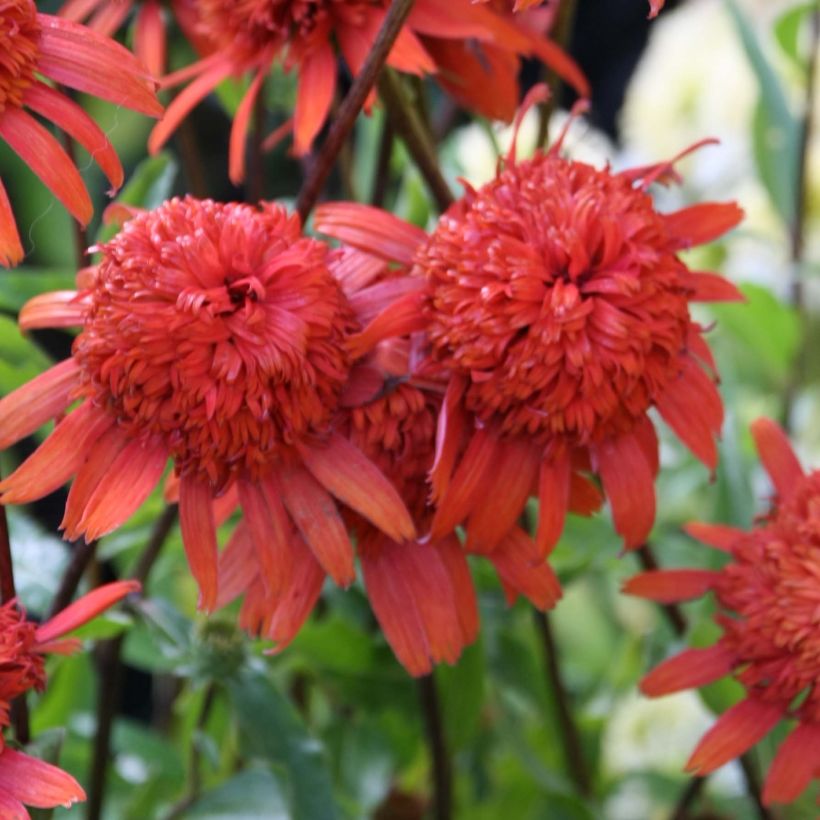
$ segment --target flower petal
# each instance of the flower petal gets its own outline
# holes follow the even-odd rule
[[[44,424],[64,412],[71,402],[71,394],[80,381],[79,367],[73,358],[69,358],[47,370],[0,400],[0,449],[4,449],[31,434]]]
[[[790,803],[797,799],[809,784],[820,773],[820,724],[808,723],[797,726],[781,744],[770,767],[763,789],[763,803],[768,805],[774,802],[781,803]]]
[[[435,456],[433,465],[430,472],[431,498],[434,503],[439,503],[450,482],[456,459],[461,449],[467,426],[467,414],[462,400],[467,384],[466,379],[461,374],[453,374],[449,380],[437,422]]]
[[[349,344],[351,355],[355,358],[361,357],[380,342],[390,338],[403,336],[426,329],[427,323],[422,308],[425,297],[424,290],[413,290],[400,297],[381,313],[359,333],[350,337]]]
[[[35,808],[51,808],[62,805],[68,806],[75,802],[87,799],[85,793],[80,785],[72,776],[55,766],[5,746],[0,756],[0,793],[8,793],[13,799]],[[29,817],[26,812],[22,817]]]
[[[243,519],[236,527],[224,550],[218,556],[218,593],[215,609],[220,609],[230,603],[249,588],[258,574],[258,565],[255,546],[251,538],[247,522]]]
[[[75,291],[64,290],[46,293],[38,295],[27,301],[22,308],[18,318],[18,323],[21,329],[27,331],[35,329],[48,328],[76,327],[84,324],[89,308],[89,301]]]
[[[308,53],[300,64],[298,86],[294,114],[294,137],[293,150],[298,157],[309,152],[315,138],[326,121],[335,92],[337,79],[337,66],[336,57],[329,43],[325,41]]]
[[[245,177],[246,146],[250,120],[267,72],[260,69],[255,75],[249,87],[242,98],[234,116],[230,132],[229,143],[229,178],[234,185],[239,185]]]
[[[533,563],[533,558],[536,548],[529,537],[522,529],[517,527],[510,532],[496,550],[487,556],[495,567],[504,588],[508,603],[512,606],[518,594],[526,596],[537,609],[544,610],[552,608],[560,598],[562,594],[560,583],[551,566],[545,561]]]
[[[24,258],[24,252],[16,226],[14,215],[5,188],[0,179],[0,266],[11,267],[19,263]]]
[[[720,571],[689,569],[669,569],[665,570],[651,570],[636,574],[625,582],[622,588],[622,593],[638,596],[661,603],[672,603],[698,598],[714,587],[721,576]]]
[[[571,468],[569,456],[565,455],[552,459],[544,459],[540,465],[538,489],[539,509],[535,541],[540,558],[546,559],[560,538],[564,525],[569,501]]]
[[[216,606],[218,587],[218,550],[211,489],[207,483],[191,476],[181,476],[179,492],[179,514],[183,543],[191,571],[200,588],[199,608],[211,612]]]
[[[744,212],[735,202],[727,203],[703,203],[687,207],[671,213],[661,215],[675,248],[686,248],[710,242],[716,239],[736,226],[744,218]]]
[[[722,715],[702,739],[686,764],[685,770],[693,774],[706,775],[733,759],[741,755],[766,735],[784,716],[784,706],[779,703],[769,703],[749,697],[732,707]]]
[[[737,662],[737,656],[720,642],[707,648],[694,648],[688,649],[662,662],[643,678],[640,684],[641,691],[647,696],[655,697],[705,685],[729,674]]]
[[[746,534],[743,530],[726,525],[717,525],[698,522],[691,522],[684,525],[683,530],[691,537],[711,547],[728,552],[732,550],[733,545]]]
[[[86,594],[69,605],[46,622],[37,628],[35,635],[38,644],[45,644],[76,629],[105,611],[131,593],[140,591],[141,587],[140,583],[134,580],[124,580],[103,585]]]
[[[158,0],[143,0],[137,13],[134,31],[134,50],[137,56],[146,67],[152,76],[158,77],[165,71],[167,44],[166,34],[161,9]]]
[[[86,225],[92,216],[93,208],[88,192],[76,167],[58,141],[36,120],[22,109],[10,107],[5,110],[0,118],[0,135],[78,221]]]
[[[781,500],[787,497],[805,475],[785,433],[776,422],[766,418],[758,418],[750,427],[760,459],[773,484],[778,496]]]
[[[45,496],[60,487],[79,469],[91,446],[114,422],[111,417],[97,409],[89,402],[85,402],[59,423],[45,441],[13,473],[0,483],[1,503],[26,503]]]
[[[731,282],[724,277],[710,272],[698,272],[686,270],[678,274],[681,286],[690,292],[688,297],[690,301],[705,302],[746,301],[744,294]]]

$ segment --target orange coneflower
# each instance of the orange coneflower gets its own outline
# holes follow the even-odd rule
[[[274,61],[283,58],[286,68],[296,67],[299,75],[297,97],[293,118],[294,152],[305,154],[328,116],[337,85],[337,45],[351,71],[358,75],[386,14],[387,0],[188,0],[180,3],[181,20],[191,39],[208,54],[204,59],[165,78],[166,86],[194,80],[170,105],[164,119],[155,128],[149,140],[149,150],[158,151],[188,112],[225,78],[252,75],[252,81],[236,113],[230,139],[230,178],[237,183],[244,178],[245,139],[255,101]],[[585,96],[589,86],[573,61],[543,37],[518,28],[499,14],[465,0],[456,0],[443,4],[435,0],[417,0],[386,61],[398,70],[422,75],[442,71],[442,80],[451,92],[489,116],[512,116],[517,96],[516,76],[519,54],[533,54],[550,63]],[[462,65],[447,50],[448,43],[469,41],[471,45]],[[197,23],[184,23],[192,15]]]
[[[67,408],[76,397],[82,400],[26,462],[0,484],[1,503],[22,503],[49,493],[75,474],[62,523],[68,537],[97,538],[125,522],[156,486],[172,456],[179,477],[180,518],[184,545],[206,609],[213,608],[217,598],[217,545],[213,499],[237,489],[250,537],[265,571],[264,584],[276,591],[288,569],[293,527],[334,581],[347,586],[354,578],[353,549],[332,497],[355,509],[398,541],[415,538],[415,527],[394,488],[356,447],[331,430],[331,423],[352,370],[345,339],[356,326],[352,309],[328,268],[330,248],[302,235],[298,217],[269,202],[258,208],[185,197],[132,217],[114,239],[100,247],[101,263],[79,274],[80,291],[37,296],[21,311],[21,327],[82,325],[71,356],[0,402],[0,446],[8,446]]]
[[[38,75],[60,84],[153,116],[161,115],[163,109],[155,98],[153,81],[131,53],[118,44],[82,26],[37,11],[33,0],[0,0],[0,136],[32,169],[79,222],[87,223],[92,214],[91,200],[77,169],[58,141],[26,109],[49,120],[79,142],[99,164],[114,188],[121,186],[123,173],[119,160],[107,137],[79,105],[39,79]],[[18,263],[24,254],[7,194],[0,180],[0,264],[7,266]]]
[[[820,778],[820,632],[817,627],[820,604],[820,470],[805,475],[782,430],[771,420],[759,419],[751,428],[761,460],[771,479],[776,493],[771,511],[749,532],[726,526],[702,524],[689,524],[689,534],[710,546],[729,553],[730,561],[720,571],[673,569],[641,573],[625,583],[624,592],[667,603],[693,599],[712,589],[720,609],[716,619],[724,634],[710,647],[689,649],[663,662],[642,680],[641,690],[650,697],[701,686],[731,674],[746,687],[746,697],[722,715],[700,742],[685,767],[703,776],[751,748],[782,720],[795,720],[797,725],[781,745],[769,771],[763,793],[764,803],[795,801],[813,778]]]
[[[136,6],[133,46],[135,54],[153,76],[158,77],[165,71],[166,65],[167,43],[166,28],[160,0],[67,0],[59,11],[59,16],[74,22],[84,22],[92,29],[107,37],[112,37],[123,24]]]
[[[543,557],[560,537],[576,470],[597,473],[612,507],[615,526],[629,548],[643,543],[654,521],[654,479],[658,466],[658,443],[648,412],[652,406],[701,460],[714,470],[717,458],[715,439],[722,421],[722,404],[711,377],[714,365],[699,326],[689,318],[689,301],[740,298],[733,286],[713,274],[690,271],[678,257],[678,250],[714,239],[740,221],[742,211],[734,204],[702,204],[669,214],[658,213],[645,189],[655,178],[671,175],[670,163],[616,174],[559,156],[560,141],[549,150],[517,163],[513,149],[495,180],[476,191],[471,189],[441,217],[431,236],[376,209],[347,204],[323,205],[316,213],[316,228],[372,253],[413,265],[418,288],[394,304],[357,338],[362,350],[387,337],[424,329],[429,336],[431,360],[450,376],[431,481],[438,509],[430,533],[438,539],[466,520],[468,547],[489,552],[510,532],[530,495],[537,495],[541,504],[536,539]]]
[[[12,600],[0,607],[0,729],[9,725],[10,701],[33,688],[41,691],[45,686],[44,653],[53,652],[62,653],[71,652],[80,642],[61,637],[96,616],[130,593],[139,590],[140,585],[132,580],[105,585],[79,599],[49,621],[39,625],[26,619],[25,615]],[[29,818],[25,807],[52,808],[85,799],[85,792],[72,776],[55,766],[7,747],[0,733],[0,816],[11,818]]]

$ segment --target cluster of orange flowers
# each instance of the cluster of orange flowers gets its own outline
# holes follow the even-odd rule
[[[67,537],[97,539],[124,523],[164,478],[168,501],[178,502],[184,547],[206,611],[242,597],[240,623],[283,649],[308,617],[328,576],[343,588],[355,582],[357,557],[368,597],[390,645],[411,674],[427,674],[437,661],[453,662],[478,633],[478,614],[467,554],[490,560],[510,602],[523,595],[539,608],[553,607],[562,591],[547,558],[561,535],[567,512],[590,516],[608,499],[615,527],[628,550],[644,543],[654,523],[658,448],[652,409],[711,471],[723,415],[713,358],[689,303],[739,299],[737,289],[714,273],[689,270],[677,252],[715,239],[741,221],[734,203],[708,203],[659,214],[646,190],[677,177],[672,162],[615,173],[563,158],[559,141],[521,162],[512,148],[489,185],[467,190],[428,233],[370,205],[326,202],[316,212],[315,229],[338,244],[304,236],[299,219],[273,203],[247,205],[177,197],[150,211],[122,212],[121,232],[96,249],[98,262],[78,273],[76,291],[38,295],[20,312],[21,329],[79,326],[72,356],[0,401],[0,447],[7,447],[56,417],[56,428],[28,460],[0,484],[1,503],[27,503],[72,480],[63,525]],[[626,591],[666,602],[715,590],[724,635],[712,649],[689,651],[660,665],[642,685],[653,696],[735,673],[749,696],[721,718],[694,754],[689,767],[704,773],[743,752],[785,716],[799,721],[768,774],[766,800],[792,800],[820,770],[820,647],[814,626],[820,601],[820,477],[804,475],[778,429],[762,421],[754,433],[778,494],[771,514],[749,534],[703,524],[692,531],[730,556],[725,570],[646,573],[630,581]],[[30,0],[0,0],[0,133],[79,220],[88,221],[91,201],[67,153],[27,110],[49,119],[88,149],[116,188],[123,172],[106,136],[74,102],[43,79],[159,116],[151,77],[134,56],[108,38],[137,5],[135,48],[154,73],[165,70],[164,14],[155,0],[138,3],[69,0],[62,18],[38,13]],[[307,153],[328,116],[336,88],[337,52],[357,75],[383,23],[388,3],[377,0],[174,0],[170,9],[202,59],[160,80],[166,88],[186,83],[150,136],[149,150],[157,151],[192,108],[228,76],[251,78],[230,133],[230,176],[242,180],[248,120],[273,62],[298,70],[298,98],[291,122],[294,152]],[[435,77],[458,102],[491,117],[511,119],[518,104],[517,72],[520,58],[535,55],[583,93],[588,90],[581,72],[542,33],[550,11],[530,2],[416,1],[386,61],[398,70]],[[13,265],[24,256],[7,197],[0,186],[0,262]],[[241,507],[241,517],[221,550],[217,530]],[[522,522],[530,498],[539,502],[531,534]],[[22,623],[6,608],[10,636]],[[0,758],[1,795],[8,750]]]

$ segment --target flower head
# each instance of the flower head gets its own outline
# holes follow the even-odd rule
[[[122,46],[83,27],[50,15],[38,13],[33,0],[0,0],[0,136],[41,179],[74,217],[85,225],[93,214],[91,200],[75,165],[55,137],[25,109],[52,122],[80,143],[99,164],[114,188],[121,186],[123,173],[119,160],[107,137],[81,107],[51,86],[38,79],[40,75],[55,82],[153,116],[163,111],[155,96],[153,83],[137,60]],[[6,191],[0,181],[0,264],[7,266],[21,261],[23,252]]]
[[[771,510],[748,532],[729,527],[700,524],[689,525],[688,532],[708,545],[727,552],[731,560],[719,571],[680,569],[640,573],[625,584],[625,592],[664,602],[687,600],[713,590],[719,609],[716,619],[723,631],[716,643],[708,648],[689,649],[663,662],[642,680],[641,689],[646,695],[655,696],[704,685],[731,673],[747,689],[745,698],[722,715],[696,748],[686,767],[697,774],[707,774],[750,748],[783,719],[795,720],[797,725],[781,746],[770,769],[763,794],[765,802],[788,802],[797,798],[812,778],[820,778],[820,634],[817,629],[820,592],[820,470],[804,474],[782,430],[773,422],[762,418],[751,426],[760,456],[777,492]]]
[[[164,79],[166,86],[195,79],[169,106],[166,117],[156,126],[149,141],[149,150],[158,151],[189,111],[225,78],[252,73],[253,79],[237,110],[231,132],[229,174],[236,184],[244,178],[245,141],[251,113],[265,78],[274,62],[281,59],[286,68],[296,67],[299,77],[293,120],[271,134],[271,138],[293,129],[295,154],[307,153],[328,116],[337,86],[336,45],[353,75],[359,74],[383,22],[389,4],[382,0],[183,0],[176,11],[188,36],[206,56],[202,60]],[[463,0],[442,4],[434,0],[416,1],[387,58],[387,64],[400,71],[423,75],[441,72],[441,81],[456,98],[492,117],[510,118],[514,112],[520,55],[535,55],[550,65],[586,96],[589,85],[573,61],[543,36],[515,24],[508,16]]]
[[[516,163],[514,147],[495,180],[466,194],[443,215],[431,236],[374,210],[348,205],[326,205],[317,212],[318,229],[367,250],[412,265],[418,288],[390,307],[357,337],[357,348],[366,349],[383,339],[412,330],[427,330],[430,363],[449,378],[431,480],[437,511],[431,526],[432,537],[441,537],[466,519],[470,547],[489,552],[512,530],[530,494],[540,497],[540,517],[536,539],[542,556],[556,543],[575,494],[579,507],[589,507],[590,493],[579,484],[584,472],[598,473],[613,509],[615,526],[629,548],[641,544],[654,521],[654,479],[658,466],[657,438],[647,412],[654,406],[677,434],[712,469],[717,461],[715,438],[722,420],[722,404],[710,376],[713,364],[699,326],[689,318],[689,301],[740,298],[735,288],[713,274],[691,272],[676,254],[680,249],[715,238],[738,222],[742,212],[733,204],[701,204],[670,214],[657,213],[645,189],[654,180],[674,174],[670,163],[617,174],[559,156],[560,141],[550,150]]]
[[[63,523],[67,537],[97,538],[122,524],[152,492],[172,457],[179,477],[180,519],[185,546],[206,607],[213,607],[217,593],[217,551],[214,500],[237,490],[251,537],[267,571],[265,582],[275,590],[290,559],[292,530],[299,533],[324,570],[342,585],[354,577],[352,548],[331,495],[339,498],[399,541],[416,536],[414,526],[396,491],[370,461],[331,428],[352,368],[345,340],[357,326],[354,312],[330,271],[341,253],[302,235],[298,218],[269,203],[258,208],[186,197],[132,217],[114,239],[99,248],[102,262],[78,275],[79,291],[47,294],[31,301],[20,314],[22,327],[82,325],[70,358],[0,401],[1,446],[8,446],[65,410],[77,397],[83,402],[60,423],[41,447],[0,485],[3,503],[22,503],[49,493],[75,474]]]
[[[70,652],[78,643],[73,640],[59,640],[63,635],[96,616],[128,594],[139,590],[138,582],[124,581],[102,586],[72,604],[52,619],[40,625],[28,620],[14,600],[0,606],[0,729],[9,726],[10,701],[31,689],[42,690],[45,685],[44,652]],[[51,808],[85,799],[84,791],[74,778],[57,767],[7,747],[0,733],[0,815],[4,817],[29,818],[25,805],[41,808]]]

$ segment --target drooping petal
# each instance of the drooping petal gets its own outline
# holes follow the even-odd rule
[[[471,643],[477,637],[479,626],[479,613],[476,593],[468,563],[457,537],[451,536],[435,544],[436,548],[449,576],[451,586],[458,618],[461,627],[462,639],[464,645]]]
[[[51,808],[62,805],[69,805],[87,798],[80,784],[72,776],[55,766],[23,753],[14,750],[6,746],[0,755],[0,793],[7,793],[26,805],[37,808]],[[22,817],[29,817],[25,812]]]
[[[113,423],[113,419],[87,402],[82,404],[58,424],[46,440],[13,473],[0,483],[1,503],[26,503],[42,497],[62,486],[80,467],[91,446]]]
[[[698,598],[714,587],[721,576],[719,571],[691,569],[669,569],[665,570],[651,570],[636,574],[625,582],[622,589],[624,593],[646,598],[661,603],[672,603]]]
[[[21,310],[18,319],[18,324],[23,331],[45,328],[77,327],[83,325],[88,313],[89,301],[75,291],[64,290],[50,292],[38,295],[27,301]]]
[[[783,718],[783,705],[779,703],[770,703],[754,698],[749,697],[727,710],[703,737],[685,766],[686,771],[700,775],[706,775],[745,752],[766,735]]]
[[[215,609],[220,609],[230,603],[249,588],[259,572],[255,546],[251,538],[246,520],[242,520],[236,527],[224,550],[219,554],[218,563],[218,593]]]
[[[250,120],[267,72],[261,69],[256,74],[237,108],[231,127],[229,141],[229,178],[234,185],[238,185],[244,180],[245,174],[246,146]]]
[[[734,544],[745,534],[743,530],[726,525],[717,525],[698,522],[690,522],[683,526],[684,532],[704,544],[723,551],[730,552]]]
[[[396,300],[360,332],[350,337],[348,348],[354,358],[362,356],[382,341],[424,330],[427,324],[422,308],[425,297],[423,290],[412,290]]]
[[[315,230],[388,261],[393,261],[408,265],[412,264],[417,249],[427,242],[427,234],[420,228],[372,206],[355,203],[325,203],[316,208],[314,220]]]
[[[450,534],[472,511],[479,499],[486,498],[494,486],[493,466],[500,447],[500,439],[486,428],[482,428],[474,434],[458,467],[437,508],[431,527],[430,536],[432,540],[439,540]]]
[[[681,285],[690,292],[689,301],[706,302],[745,301],[746,297],[735,285],[724,277],[710,272],[698,272],[686,270],[679,273]]]
[[[313,475],[331,494],[371,522],[389,537],[399,542],[413,540],[416,536],[416,529],[411,516],[395,488],[375,465],[354,445],[341,435],[334,433],[322,445],[301,447],[300,451],[305,465]]]
[[[690,648],[662,662],[643,678],[640,684],[641,691],[647,696],[654,697],[706,685],[730,673],[737,662],[737,656],[720,642],[708,648]]]
[[[155,84],[131,52],[114,41],[78,24],[48,14],[38,14],[37,18],[42,28],[40,42],[41,53],[38,62],[38,70],[44,75],[65,86],[154,117],[161,115],[163,110],[155,95]]]
[[[516,527],[506,537],[496,550],[489,554],[488,558],[493,564],[503,585],[508,602],[511,606],[519,594],[528,598],[533,605],[541,610],[551,609],[560,598],[562,593],[559,580],[550,565],[545,561],[534,563],[532,557],[536,548],[527,534],[520,528]]]
[[[23,804],[9,793],[0,788],[0,815],[6,820],[31,820],[30,815]]]
[[[26,106],[55,124],[82,145],[102,170],[115,190],[122,186],[124,173],[118,156],[107,136],[83,109],[77,103],[41,82],[36,82],[26,90],[24,101]]]
[[[169,451],[163,439],[157,436],[146,441],[136,440],[129,442],[113,460],[105,478],[100,482],[86,504],[83,516],[78,527],[88,540],[95,540],[119,527],[140,507],[160,481],[168,461]]]
[[[469,516],[467,524],[467,543],[470,551],[489,553],[515,525],[523,510],[539,471],[542,454],[528,438],[517,437],[500,443],[493,467],[493,486],[498,490],[486,494],[478,500]]]
[[[465,377],[459,374],[453,374],[448,383],[437,421],[436,442],[434,462],[430,472],[431,498],[434,503],[439,503],[450,482],[456,459],[462,445],[467,426],[467,414],[462,400],[467,384]]]
[[[293,150],[298,157],[309,152],[315,138],[326,121],[335,92],[337,77],[336,57],[329,43],[323,42],[319,47],[313,48],[301,63],[299,70],[299,78],[293,125],[294,135]]]
[[[0,265],[7,267],[12,267],[18,264],[24,258],[24,250],[21,243],[8,195],[0,179]]]
[[[18,108],[8,107],[0,118],[0,135],[76,219],[84,225],[89,221],[93,212],[93,207],[86,188],[78,171],[65,151],[53,135],[28,113]]]
[[[622,535],[627,549],[639,546],[647,539],[655,519],[655,494],[652,470],[637,439],[630,433],[619,438],[606,440],[596,445],[594,453],[607,497],[610,501],[616,531]]]
[[[137,56],[144,64],[152,76],[158,77],[165,71],[167,43],[164,23],[162,17],[162,12],[158,0],[143,0],[137,15],[134,32],[134,49]]]
[[[354,554],[346,528],[331,496],[317,480],[305,469],[299,466],[293,466],[282,470],[275,480],[285,506],[300,532],[322,567],[339,586],[347,587],[355,580]]]
[[[44,424],[61,414],[71,403],[71,393],[79,382],[79,367],[72,357],[47,370],[0,400],[0,449],[4,449],[31,434]]]
[[[179,493],[179,514],[183,543],[191,571],[200,589],[199,607],[207,611],[212,611],[216,606],[218,587],[218,550],[212,500],[212,491],[207,483],[193,476],[181,476]]]
[[[702,203],[686,207],[675,212],[661,215],[675,248],[686,248],[710,242],[732,229],[744,218],[744,212],[735,202],[727,203]]]
[[[131,593],[137,592],[142,588],[138,581],[125,580],[110,583],[96,588],[75,601],[37,628],[35,635],[39,645],[46,644],[85,624]]]
[[[785,499],[804,476],[803,470],[792,448],[787,436],[777,423],[767,418],[759,418],[752,423],[750,428],[760,459],[770,478],[780,499]]]
[[[820,723],[805,723],[797,726],[781,744],[770,767],[763,789],[763,802],[767,805],[774,803],[790,803],[797,799],[820,770]]]
[[[535,541],[541,558],[546,559],[560,538],[564,525],[569,502],[571,466],[569,456],[566,454],[554,459],[543,459],[540,466],[538,488],[539,510]]]

